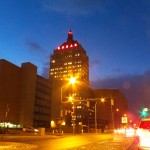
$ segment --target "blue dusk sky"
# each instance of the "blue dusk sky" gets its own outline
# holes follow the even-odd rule
[[[74,40],[77,40],[84,48],[89,56],[90,70],[90,84],[92,88],[118,88],[122,91],[129,102],[129,111],[139,114],[140,109],[146,107],[150,107],[150,0],[0,0],[0,59],[4,59],[18,66],[25,62],[30,62],[38,67],[38,74],[44,77],[47,77],[49,66],[50,56],[53,52],[53,50],[67,40],[67,33],[71,27],[74,36]]]

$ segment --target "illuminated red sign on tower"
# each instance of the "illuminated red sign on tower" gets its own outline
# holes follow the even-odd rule
[[[77,42],[73,40],[73,34],[70,28],[70,32],[69,30],[68,35],[67,42],[62,44],[62,45],[57,47],[57,50],[62,50],[70,48],[77,47],[78,45],[78,43]]]

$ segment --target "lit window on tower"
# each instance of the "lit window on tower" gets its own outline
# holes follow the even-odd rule
[[[52,60],[51,63],[55,63],[55,60]]]
[[[77,106],[77,109],[83,108],[81,106]]]
[[[81,115],[77,115],[77,118],[81,118]]]

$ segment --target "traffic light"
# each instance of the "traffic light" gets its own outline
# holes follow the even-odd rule
[[[148,110],[144,108],[142,111],[141,116],[143,117],[147,117],[148,115]]]

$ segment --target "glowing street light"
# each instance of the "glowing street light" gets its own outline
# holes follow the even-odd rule
[[[119,112],[119,110],[120,109],[116,108],[116,112]]]
[[[70,95],[68,100],[71,102],[73,101],[73,97],[71,96]]]
[[[71,77],[69,80],[70,82],[68,83],[72,84],[75,84],[76,82],[76,78],[75,77]]]
[[[101,98],[101,102],[105,103],[103,102],[105,102],[105,98]]]

